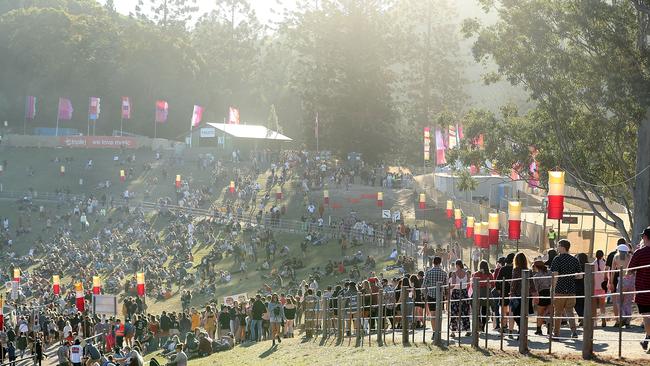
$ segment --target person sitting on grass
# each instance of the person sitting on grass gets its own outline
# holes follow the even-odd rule
[[[187,366],[187,364],[188,358],[186,354],[183,350],[184,344],[180,343],[175,347],[176,353],[174,357],[174,358],[167,363],[167,366]],[[152,364],[157,366],[160,364],[156,361],[154,364],[155,359],[152,359],[151,365]]]

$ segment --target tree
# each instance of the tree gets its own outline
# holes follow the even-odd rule
[[[644,226],[648,219],[643,217],[632,217],[632,209],[636,216],[645,210],[647,199],[634,199],[644,187],[635,183],[640,170],[636,145],[648,143],[636,139],[645,116],[649,83],[643,76],[647,70],[646,62],[637,49],[637,11],[628,2],[560,2],[544,0],[518,1],[483,1],[486,9],[497,11],[499,19],[495,25],[482,26],[475,21],[468,21],[464,28],[468,36],[477,36],[473,52],[478,63],[492,58],[499,67],[498,74],[487,74],[487,81],[505,77],[512,83],[524,85],[538,107],[522,117],[512,108],[504,109],[500,118],[486,113],[471,113],[467,119],[469,140],[484,133],[485,150],[476,155],[495,161],[502,171],[508,171],[514,167],[527,167],[532,147],[537,151],[542,183],[546,180],[545,171],[557,168],[566,170],[570,184],[581,193],[577,198],[591,207],[601,220],[617,228],[622,236],[629,237],[630,226],[626,226],[618,210],[614,209],[616,203],[623,205],[629,222]],[[527,169],[520,169],[525,176]]]
[[[394,63],[395,53],[391,36],[394,26],[390,13],[394,2],[374,0],[350,1],[327,0],[316,3],[309,1],[299,2],[298,8],[284,25],[290,47],[296,55],[296,64],[293,73],[292,86],[300,98],[303,115],[304,135],[311,146],[315,148],[314,123],[317,113],[319,117],[319,136],[323,146],[327,146],[342,154],[352,151],[361,152],[366,160],[374,161],[389,153],[396,142],[395,127],[398,116],[393,96],[394,76],[391,67]]]
[[[241,0],[218,0],[216,9],[200,18],[192,34],[192,41],[201,59],[205,61],[205,66],[200,70],[201,88],[207,92],[210,101],[220,117],[225,116],[229,106],[237,106],[242,112],[242,117],[249,121],[254,117],[263,120],[266,116],[267,104],[263,109],[258,107],[261,103],[260,89],[256,79],[259,72],[263,29],[248,2]],[[258,114],[251,112],[258,110]]]
[[[199,9],[196,4],[196,0],[138,0],[135,10],[135,16],[139,19],[147,21],[151,21],[165,28],[172,28],[177,30],[186,28],[188,24]]]

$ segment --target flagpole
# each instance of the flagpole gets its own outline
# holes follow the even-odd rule
[[[58,136],[59,122],[59,112],[57,108],[56,128],[55,131],[55,136]]]
[[[154,139],[158,138],[157,137],[157,123],[155,119],[154,120]]]
[[[24,128],[23,135],[26,135],[26,122],[27,118],[28,117],[24,116]]]
[[[319,128],[318,111],[316,114],[316,149],[318,153],[319,151]]]
[[[120,130],[120,137],[124,136],[123,135],[123,116],[121,117]]]

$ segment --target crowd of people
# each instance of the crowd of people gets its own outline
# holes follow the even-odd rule
[[[213,171],[211,181],[203,185],[187,176],[177,187],[175,198],[158,197],[157,218],[165,221],[162,231],[131,191],[116,199],[107,194],[76,195],[60,190],[57,210],[34,206],[29,196],[22,206],[25,224],[38,219],[46,222],[44,231],[26,257],[4,253],[1,259],[8,268],[31,268],[20,273],[20,291],[14,302],[15,318],[0,332],[1,358],[12,360],[28,354],[40,362],[48,348],[56,344],[58,364],[141,365],[143,354],[155,353],[162,362],[183,366],[189,359],[231,349],[237,344],[270,340],[274,345],[302,330],[306,336],[341,327],[335,319],[342,318],[345,334],[378,332],[379,323],[390,329],[435,327],[436,283],[444,286],[442,303],[449,316],[449,333],[469,335],[472,312],[479,312],[480,328],[487,332],[488,322],[515,339],[521,316],[521,278],[525,269],[533,272],[529,285],[530,307],[537,315],[535,334],[561,338],[560,329],[565,322],[571,329],[570,338],[578,337],[577,329],[584,323],[584,265],[589,262],[586,254],[569,255],[570,243],[563,239],[543,257],[528,258],[522,253],[510,253],[490,265],[478,248],[470,252],[471,264],[465,265],[461,245],[455,242],[445,248],[427,244],[428,237],[416,226],[390,222],[370,223],[353,214],[325,223],[322,206],[311,202],[309,192],[326,184],[346,186],[361,178],[362,184],[390,187],[408,183],[410,174],[361,164],[338,165],[298,152],[289,152],[272,161],[267,155],[253,156],[251,165],[229,165],[208,155],[199,158],[198,169]],[[626,270],[650,264],[650,229],[645,229],[642,246],[635,247],[622,240],[616,250],[606,257],[600,250],[596,253],[594,282],[594,307],[602,326],[622,315],[616,326],[631,326],[634,301],[643,316],[648,340],[641,342],[645,350],[650,339],[650,295],[629,293],[638,290],[650,290],[650,269]],[[298,250],[278,241],[277,232],[287,208],[274,192],[292,182],[292,177],[299,177],[304,199],[301,231],[306,235]],[[101,293],[122,294],[120,315],[102,316],[79,310],[73,283],[83,283],[86,309],[90,308],[94,276],[103,278]],[[237,281],[244,284],[252,274],[259,275],[263,283],[256,296],[223,303],[214,300],[198,303],[197,298],[214,299],[220,285]],[[136,272],[145,273],[148,301],[165,301],[180,292],[181,309],[153,315],[137,290]],[[329,244],[336,238],[342,255],[299,274],[312,247]],[[172,177],[165,167],[147,163],[138,168],[135,155],[120,160],[130,175],[146,172],[152,186]],[[389,257],[390,264],[377,273],[377,259],[365,253],[364,243],[376,246],[397,245]],[[407,243],[422,243],[423,270],[415,253],[405,254],[401,238]],[[58,296],[53,293],[51,280],[54,275],[69,278]],[[218,184],[227,186],[220,202],[212,201]],[[225,257],[233,257],[231,271],[217,266]],[[480,307],[472,310],[471,295],[478,290]],[[3,218],[3,236],[11,236],[12,225]],[[197,265],[194,257],[197,248],[208,250]],[[605,313],[607,300],[613,304],[612,314]],[[13,280],[6,272],[0,278],[4,283]],[[481,281],[478,289],[472,287],[473,277]],[[259,184],[259,174],[265,174],[266,184]],[[260,168],[268,163],[266,174]]]

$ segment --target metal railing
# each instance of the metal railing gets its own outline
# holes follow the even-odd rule
[[[594,271],[594,264],[587,263],[582,273],[559,275],[552,273],[547,276],[531,276],[529,269],[523,270],[520,278],[495,280],[491,279],[484,280],[474,277],[463,285],[437,283],[435,287],[406,288],[385,293],[383,288],[376,288],[368,292],[349,291],[329,299],[305,299],[305,331],[308,336],[336,337],[339,344],[355,342],[357,346],[376,344],[380,346],[390,342],[407,344],[420,341],[425,344],[429,338],[434,345],[450,347],[453,337],[459,347],[465,342],[475,348],[495,348],[495,340],[503,351],[506,336],[509,343],[517,346],[520,353],[525,354],[529,352],[529,339],[535,339],[536,343],[546,340],[546,347],[549,354],[553,353],[553,345],[558,342],[577,341],[571,348],[580,350],[584,360],[594,357],[594,344],[618,345],[618,357],[622,359],[624,344],[643,342],[650,339],[633,337],[639,332],[624,328],[626,320],[650,318],[650,314],[632,314],[630,306],[623,310],[632,300],[633,294],[650,293],[650,290],[628,290],[623,287],[623,278],[633,271],[650,267],[646,265],[633,268],[602,271]],[[596,299],[609,296],[618,306],[617,337],[594,336],[595,323],[613,318],[607,314],[596,315]],[[584,295],[555,293],[555,284],[558,278],[584,276]],[[594,294],[594,280],[597,274],[615,274],[619,275],[619,286],[613,294]],[[564,308],[553,308],[567,299],[584,301],[584,312],[581,317],[573,313],[573,305],[566,313]],[[542,279],[551,280],[550,295],[544,296],[532,292],[531,282]],[[506,284],[520,282],[521,295],[517,296],[506,295]],[[532,314],[529,301],[538,304],[539,300],[549,300],[551,304]],[[562,336],[561,328],[564,321],[569,322],[572,332],[571,336]],[[518,333],[506,332],[504,325],[510,322],[518,323]],[[530,335],[529,326],[531,321],[536,321],[538,330]],[[497,336],[489,331],[490,323],[499,325]],[[548,335],[540,334],[541,322],[546,324]],[[578,326],[574,324],[578,319],[582,321],[582,332],[577,334]],[[509,303],[510,307],[507,313],[503,311]],[[430,321],[432,328],[426,327]]]

